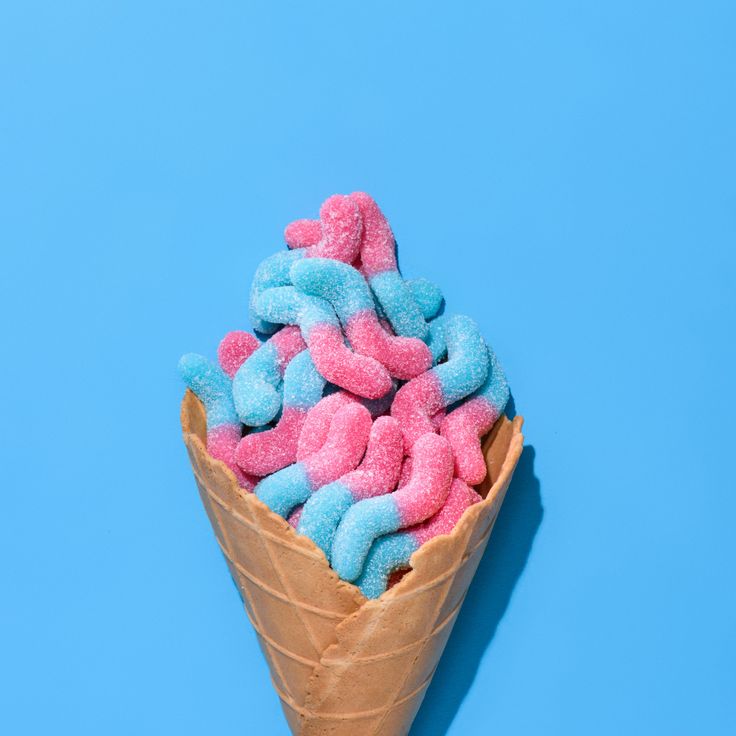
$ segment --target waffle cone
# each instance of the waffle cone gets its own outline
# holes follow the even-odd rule
[[[312,541],[296,534],[292,527],[253,496],[240,489],[232,472],[221,462],[211,458],[205,450],[206,418],[202,404],[187,390],[181,409],[182,430],[201,498],[270,668],[273,683],[293,734],[301,736],[400,736],[408,733],[438,663],[485,547],[523,447],[522,419],[501,417],[483,444],[489,475],[477,490],[485,499],[467,510],[451,534],[428,541],[411,558],[412,571],[378,599],[368,601],[355,586],[340,580]]]

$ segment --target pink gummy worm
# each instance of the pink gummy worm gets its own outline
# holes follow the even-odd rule
[[[441,433],[451,444],[455,457],[455,475],[471,485],[477,485],[483,481],[487,473],[487,468],[481,445],[480,438],[490,430],[499,416],[497,409],[489,402],[480,396],[467,401],[445,417],[441,427]]]
[[[298,249],[310,247],[316,245],[322,237],[322,228],[319,220],[307,219],[300,219],[292,222],[287,225],[284,232],[285,241],[290,249]]]
[[[363,231],[360,249],[362,271],[367,278],[386,271],[398,271],[394,236],[387,220],[372,197],[363,192],[355,192],[351,196],[357,205],[363,222]]]
[[[295,462],[297,458],[297,449],[299,437],[307,415],[306,410],[293,407],[285,407],[276,427],[264,431],[248,434],[240,440],[235,453],[235,460],[243,471],[262,477],[275,472]]]
[[[269,342],[276,350],[279,370],[282,376],[288,365],[293,358],[307,348],[300,329],[297,325],[286,325],[270,338]]]
[[[390,391],[393,385],[389,373],[377,360],[354,352],[345,345],[342,331],[339,327],[325,323],[320,323],[311,328],[309,335],[309,348],[311,356],[318,371],[325,379],[349,391],[365,398],[374,399],[384,396]]]
[[[447,497],[453,477],[454,460],[451,446],[445,438],[435,434],[425,434],[417,442],[414,449],[411,478],[408,483],[393,494],[393,498],[400,516],[402,527],[412,526],[430,517],[441,508]]]
[[[235,452],[241,437],[241,430],[238,424],[224,424],[207,430],[207,450],[210,456],[225,463],[234,473],[240,486],[249,491],[253,490],[259,478],[242,471],[235,460]]]
[[[450,533],[462,516],[465,510],[474,504],[482,500],[480,496],[462,480],[455,478],[452,482],[446,501],[440,510],[430,518],[410,530],[415,539],[420,546],[430,539],[437,536]]]
[[[428,371],[413,379],[400,388],[395,397],[391,409],[391,415],[398,421],[404,435],[406,454],[413,454],[413,447],[424,434],[435,433],[436,428],[431,418],[443,409],[444,401],[440,383],[433,371]]]
[[[340,480],[351,492],[355,501],[387,493],[395,488],[401,468],[403,456],[403,437],[397,422],[392,417],[383,416],[376,419],[371,429],[364,458],[357,469],[343,476]]]
[[[354,395],[344,391],[340,391],[324,397],[313,407],[309,410],[298,441],[297,460],[300,461],[321,449],[326,440],[332,419],[339,409],[351,403],[357,403],[358,399]]]
[[[363,405],[352,403],[340,409],[335,415],[331,423],[327,438],[322,448],[305,459],[303,463],[312,488],[315,490],[336,480],[357,467],[365,451],[372,424],[370,413]]]
[[[250,333],[243,331],[231,331],[226,334],[218,346],[217,354],[219,363],[224,372],[231,378],[232,378],[240,367],[245,361],[261,344],[257,338]]]
[[[429,347],[421,340],[409,337],[397,337],[385,330],[379,321],[375,312],[366,310],[358,312],[350,318],[345,326],[345,333],[350,343],[356,352],[374,358],[384,366],[391,375],[403,380],[411,379],[425,372],[431,367],[433,359]]]
[[[309,220],[298,220],[287,226],[284,233],[286,241],[290,248],[307,247],[307,257],[319,257],[336,259],[351,264],[359,254],[361,246],[362,220],[358,206],[351,197],[343,195],[332,195],[321,205],[319,221]]]

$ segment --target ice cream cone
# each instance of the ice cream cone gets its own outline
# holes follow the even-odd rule
[[[484,500],[468,509],[450,535],[436,537],[421,547],[411,558],[412,571],[378,599],[368,601],[355,586],[341,581],[329,566],[322,552],[307,537],[299,536],[285,520],[272,512],[253,495],[240,489],[232,472],[221,462],[211,458],[205,450],[206,420],[203,406],[189,390],[182,403],[181,418],[184,437],[202,500],[270,667],[273,682],[293,734],[303,736],[401,736],[407,733],[424,697],[491,532],[522,449],[521,418],[500,418],[483,445],[489,476],[478,489]]]

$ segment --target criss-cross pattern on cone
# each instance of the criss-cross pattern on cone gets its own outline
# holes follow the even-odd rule
[[[206,420],[203,405],[187,390],[181,409],[182,430],[201,498],[270,668],[272,679],[293,734],[301,736],[402,736],[408,732],[435,670],[481,557],[522,450],[521,417],[499,419],[483,445],[489,475],[478,490],[484,500],[468,509],[451,534],[437,537],[424,544],[411,558],[412,571],[378,599],[367,601],[356,587],[339,579],[312,541],[297,534],[287,522],[238,485],[232,472],[221,462],[211,458],[205,450]]]

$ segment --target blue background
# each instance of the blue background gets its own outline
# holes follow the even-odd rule
[[[441,282],[451,310],[475,315],[505,364],[529,445],[476,580],[411,736],[486,734],[731,734],[736,732],[736,619],[733,455],[736,205],[736,7],[732,2],[623,0],[601,2],[371,3],[118,2],[24,2],[0,9],[0,186],[3,500],[0,515],[0,730],[9,734],[282,734],[287,731],[268,673],[196,494],[177,422],[182,387],[174,369],[181,352],[210,353],[228,329],[244,328],[247,287],[256,263],[280,246],[285,223],[313,214],[330,193],[364,189],[377,197],[398,235],[404,272]]]

